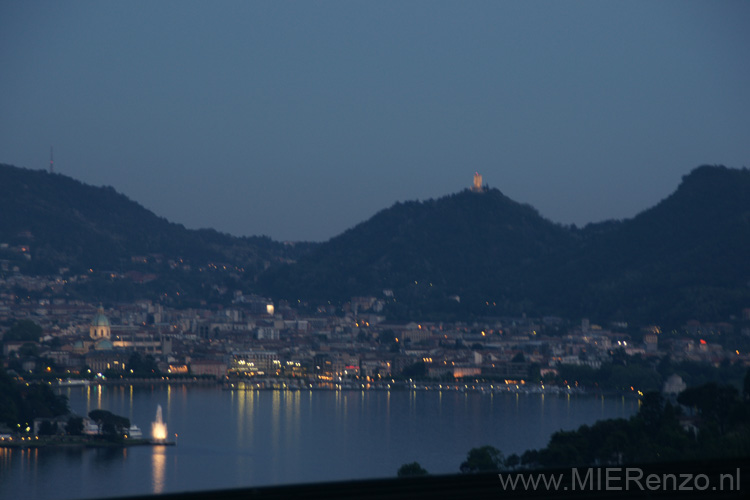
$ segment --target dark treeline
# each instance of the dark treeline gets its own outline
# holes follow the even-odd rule
[[[31,426],[35,418],[51,418],[69,413],[67,398],[61,395],[56,395],[48,384],[19,383],[0,368],[0,424],[4,424],[11,432],[21,431],[25,432],[26,428]]]
[[[83,418],[70,412],[67,398],[62,395],[56,395],[47,383],[30,383],[16,380],[4,370],[0,368],[0,427],[3,433],[30,437],[34,432],[34,420],[41,419],[38,431],[39,436],[54,436],[59,439],[82,435],[84,428]],[[100,433],[92,439],[118,443],[122,442],[130,427],[130,420],[101,409],[96,409],[89,412],[89,418],[99,426]],[[62,421],[65,425],[61,428],[56,425],[56,417],[63,417]]]
[[[521,455],[514,454],[506,456],[498,449],[490,445],[471,449],[458,469],[464,473],[529,470],[552,468],[611,466],[697,460],[736,459],[750,457],[750,370],[746,370],[741,391],[732,385],[724,385],[713,382],[687,388],[675,398],[669,398],[656,391],[646,393],[641,399],[638,413],[629,419],[607,419],[569,431],[558,431],[552,435],[547,446],[538,450],[528,450]],[[398,471],[398,477],[424,475],[428,472],[415,462],[402,466]]]
[[[726,362],[718,366],[709,363],[694,361],[673,362],[666,356],[656,359],[646,359],[639,355],[627,356],[621,349],[613,352],[610,362],[604,363],[598,368],[582,365],[558,365],[558,375],[550,379],[549,382],[562,384],[581,386],[589,390],[596,390],[622,392],[644,392],[660,390],[671,375],[679,375],[688,386],[702,385],[711,382],[719,382],[741,387],[746,368],[739,363]]]
[[[598,466],[736,458],[750,457],[750,371],[747,371],[742,392],[731,385],[721,385],[714,382],[687,388],[674,399],[667,398],[658,392],[649,392],[642,396],[638,413],[629,419],[611,419],[599,421],[591,425],[584,425],[573,431],[559,431],[553,434],[546,448],[525,451],[521,456],[515,454],[505,457],[500,451],[491,446],[472,449],[461,467],[462,472]]]

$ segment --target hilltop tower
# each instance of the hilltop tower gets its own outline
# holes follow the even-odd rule
[[[472,191],[477,192],[483,192],[484,188],[482,186],[482,175],[477,172],[475,172],[474,176],[473,185],[471,189]]]

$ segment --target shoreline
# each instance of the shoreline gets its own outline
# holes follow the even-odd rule
[[[452,392],[486,394],[529,394],[552,395],[576,395],[600,397],[620,396],[625,397],[639,397],[638,392],[622,390],[603,390],[599,388],[575,387],[551,385],[480,382],[479,383],[407,381],[377,382],[364,382],[345,380],[336,383],[328,381],[315,381],[292,379],[280,379],[274,378],[255,380],[232,379],[228,380],[181,378],[165,378],[113,379],[72,383],[52,384],[55,388],[62,389],[98,386],[139,386],[160,385],[218,386],[221,390],[235,391],[379,391]]]
[[[215,385],[223,383],[215,379],[195,378],[182,378],[156,377],[154,378],[134,378],[87,380],[59,381],[50,383],[53,387],[60,388],[75,388],[102,385],[161,385],[178,384],[201,385]]]
[[[46,448],[125,448],[135,446],[174,446],[177,444],[172,441],[157,441],[150,439],[136,439],[124,440],[121,442],[109,442],[111,441],[81,439],[71,440],[69,438],[65,440],[46,438],[39,439],[39,438],[34,439],[30,438],[16,438],[12,440],[6,439],[0,441],[0,448],[13,449]]]

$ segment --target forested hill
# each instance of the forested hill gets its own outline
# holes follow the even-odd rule
[[[499,302],[505,306],[522,303],[535,285],[527,279],[542,269],[547,269],[556,256],[573,248],[577,236],[569,231],[542,218],[532,207],[514,202],[495,188],[481,193],[465,191],[435,200],[399,203],[325,243],[295,265],[276,268],[263,277],[264,283],[276,294],[305,298],[342,300],[353,295],[381,295],[384,289],[393,289],[398,301],[452,308],[450,296],[459,295],[462,303],[482,301]]]
[[[642,322],[677,322],[689,319],[724,320],[750,305],[750,171],[716,166],[699,167],[684,177],[675,193],[632,219],[591,224],[581,229],[555,224],[540,216],[534,208],[513,201],[494,188],[478,192],[467,190],[435,200],[398,203],[323,244],[301,243],[289,246],[264,237],[238,238],[211,230],[190,230],[163,219],[109,187],[93,187],[59,174],[0,165],[0,245],[0,259],[27,274],[54,274],[64,266],[74,274],[93,269],[91,280],[66,289],[68,293],[90,299],[130,300],[136,298],[180,297],[178,302],[225,301],[230,289],[316,303],[342,303],[354,296],[370,295],[387,299],[386,313],[392,318],[463,318],[525,314]]]
[[[29,247],[31,259],[21,263],[24,271],[32,273],[54,273],[61,267],[67,267],[76,272],[86,269],[124,271],[131,269],[135,256],[155,256],[159,259],[181,261],[194,267],[203,266],[210,262],[236,265],[254,274],[273,262],[295,259],[309,248],[310,244],[286,245],[266,237],[234,237],[211,229],[190,230],[179,224],[170,223],[109,187],[93,187],[63,175],[0,164],[0,242],[11,246],[24,245]]]
[[[560,226],[545,220],[531,207],[514,202],[494,188],[478,194],[468,190],[436,200],[399,203],[324,244],[293,265],[274,267],[260,277],[267,292],[292,299],[339,300],[355,295],[383,296],[384,288],[394,291],[388,310],[397,316],[499,315],[525,313],[642,321],[679,321],[696,317],[704,320],[726,318],[750,304],[750,171],[703,165],[686,176],[676,191],[662,202],[631,219],[593,224],[581,229]]]

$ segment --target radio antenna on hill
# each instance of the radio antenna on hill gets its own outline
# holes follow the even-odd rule
[[[53,146],[51,146],[50,149],[50,158],[49,173],[54,173],[54,167],[53,150]]]

